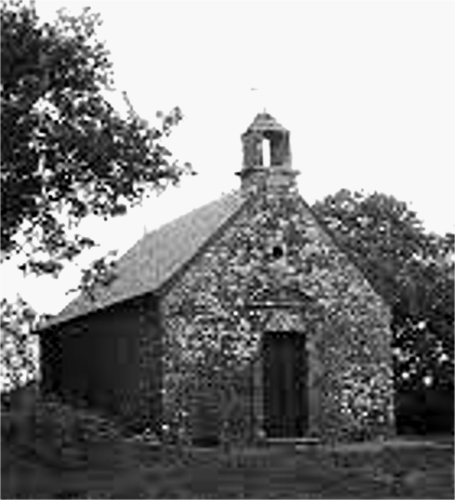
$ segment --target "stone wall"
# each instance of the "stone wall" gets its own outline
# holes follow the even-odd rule
[[[261,336],[266,329],[299,331],[306,334],[309,369],[309,435],[326,440],[364,439],[391,434],[393,430],[393,382],[388,309],[359,271],[319,226],[308,208],[295,191],[261,193],[249,198],[231,223],[211,246],[199,255],[162,299],[161,312],[165,332],[164,347],[163,418],[169,432],[184,439],[190,436],[217,435],[228,441],[250,441],[262,436]]]

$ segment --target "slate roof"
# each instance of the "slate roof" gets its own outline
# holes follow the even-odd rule
[[[255,131],[259,132],[266,131],[277,131],[284,132],[282,131],[288,132],[287,129],[277,122],[270,114],[264,112],[258,114],[248,128],[245,134]]]
[[[54,325],[139,295],[157,290],[194,256],[201,246],[232,216],[243,206],[245,199],[240,192],[233,192],[188,213],[174,220],[147,234],[118,260],[116,269],[118,276],[109,287],[97,289],[96,293],[97,301],[93,302],[81,295],[71,302],[56,316],[49,321],[48,325]]]

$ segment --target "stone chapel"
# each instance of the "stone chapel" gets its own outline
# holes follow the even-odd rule
[[[389,307],[375,291],[351,257],[341,251],[334,238],[299,194],[296,179],[298,173],[291,161],[290,133],[267,112],[259,113],[242,136],[243,164],[238,172],[240,188],[145,235],[117,263],[117,276],[110,286],[96,290],[95,301],[81,294],[40,332],[43,391],[57,393],[63,400],[105,411],[133,433],[150,429],[160,437],[198,443],[250,443],[272,440],[350,441],[389,437],[394,431],[394,396]]]

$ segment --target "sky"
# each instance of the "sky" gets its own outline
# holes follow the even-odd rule
[[[309,204],[343,188],[393,195],[416,212],[428,230],[442,234],[454,230],[455,211],[454,91],[455,87],[454,2],[433,0],[291,1],[232,0],[224,2],[109,0],[102,1],[34,0],[41,18],[51,20],[58,8],[65,7],[76,13],[87,4],[104,20],[99,35],[111,53],[117,93],[112,96],[115,103],[120,92],[125,90],[136,112],[153,122],[158,110],[168,111],[178,104],[185,118],[173,133],[168,144],[177,159],[190,162],[199,175],[182,179],[181,185],[152,198],[123,217],[108,222],[88,220],[83,229],[98,240],[100,246],[78,262],[81,268],[94,258],[116,248],[121,255],[146,232],[239,186],[239,179],[234,174],[242,165],[240,136],[263,107],[291,132],[293,167],[301,171],[298,181],[301,194]],[[2,295],[20,294],[39,312],[55,314],[74,296],[66,292],[79,284],[79,267],[68,267],[59,279],[23,277],[11,263],[2,267]]]

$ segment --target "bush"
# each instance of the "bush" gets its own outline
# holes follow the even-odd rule
[[[453,433],[454,413],[454,399],[453,390],[441,391],[429,389],[425,391],[418,391],[406,393],[398,393],[396,397],[396,411],[397,429],[399,433],[405,434],[409,433],[426,434],[434,434]]]
[[[22,455],[38,460],[54,467],[63,468],[96,467],[101,468],[123,467],[131,461],[129,449],[119,429],[106,418],[86,410],[76,409],[57,401],[37,399],[34,403],[25,408],[12,408],[2,413],[2,439],[3,443],[10,446]]]

